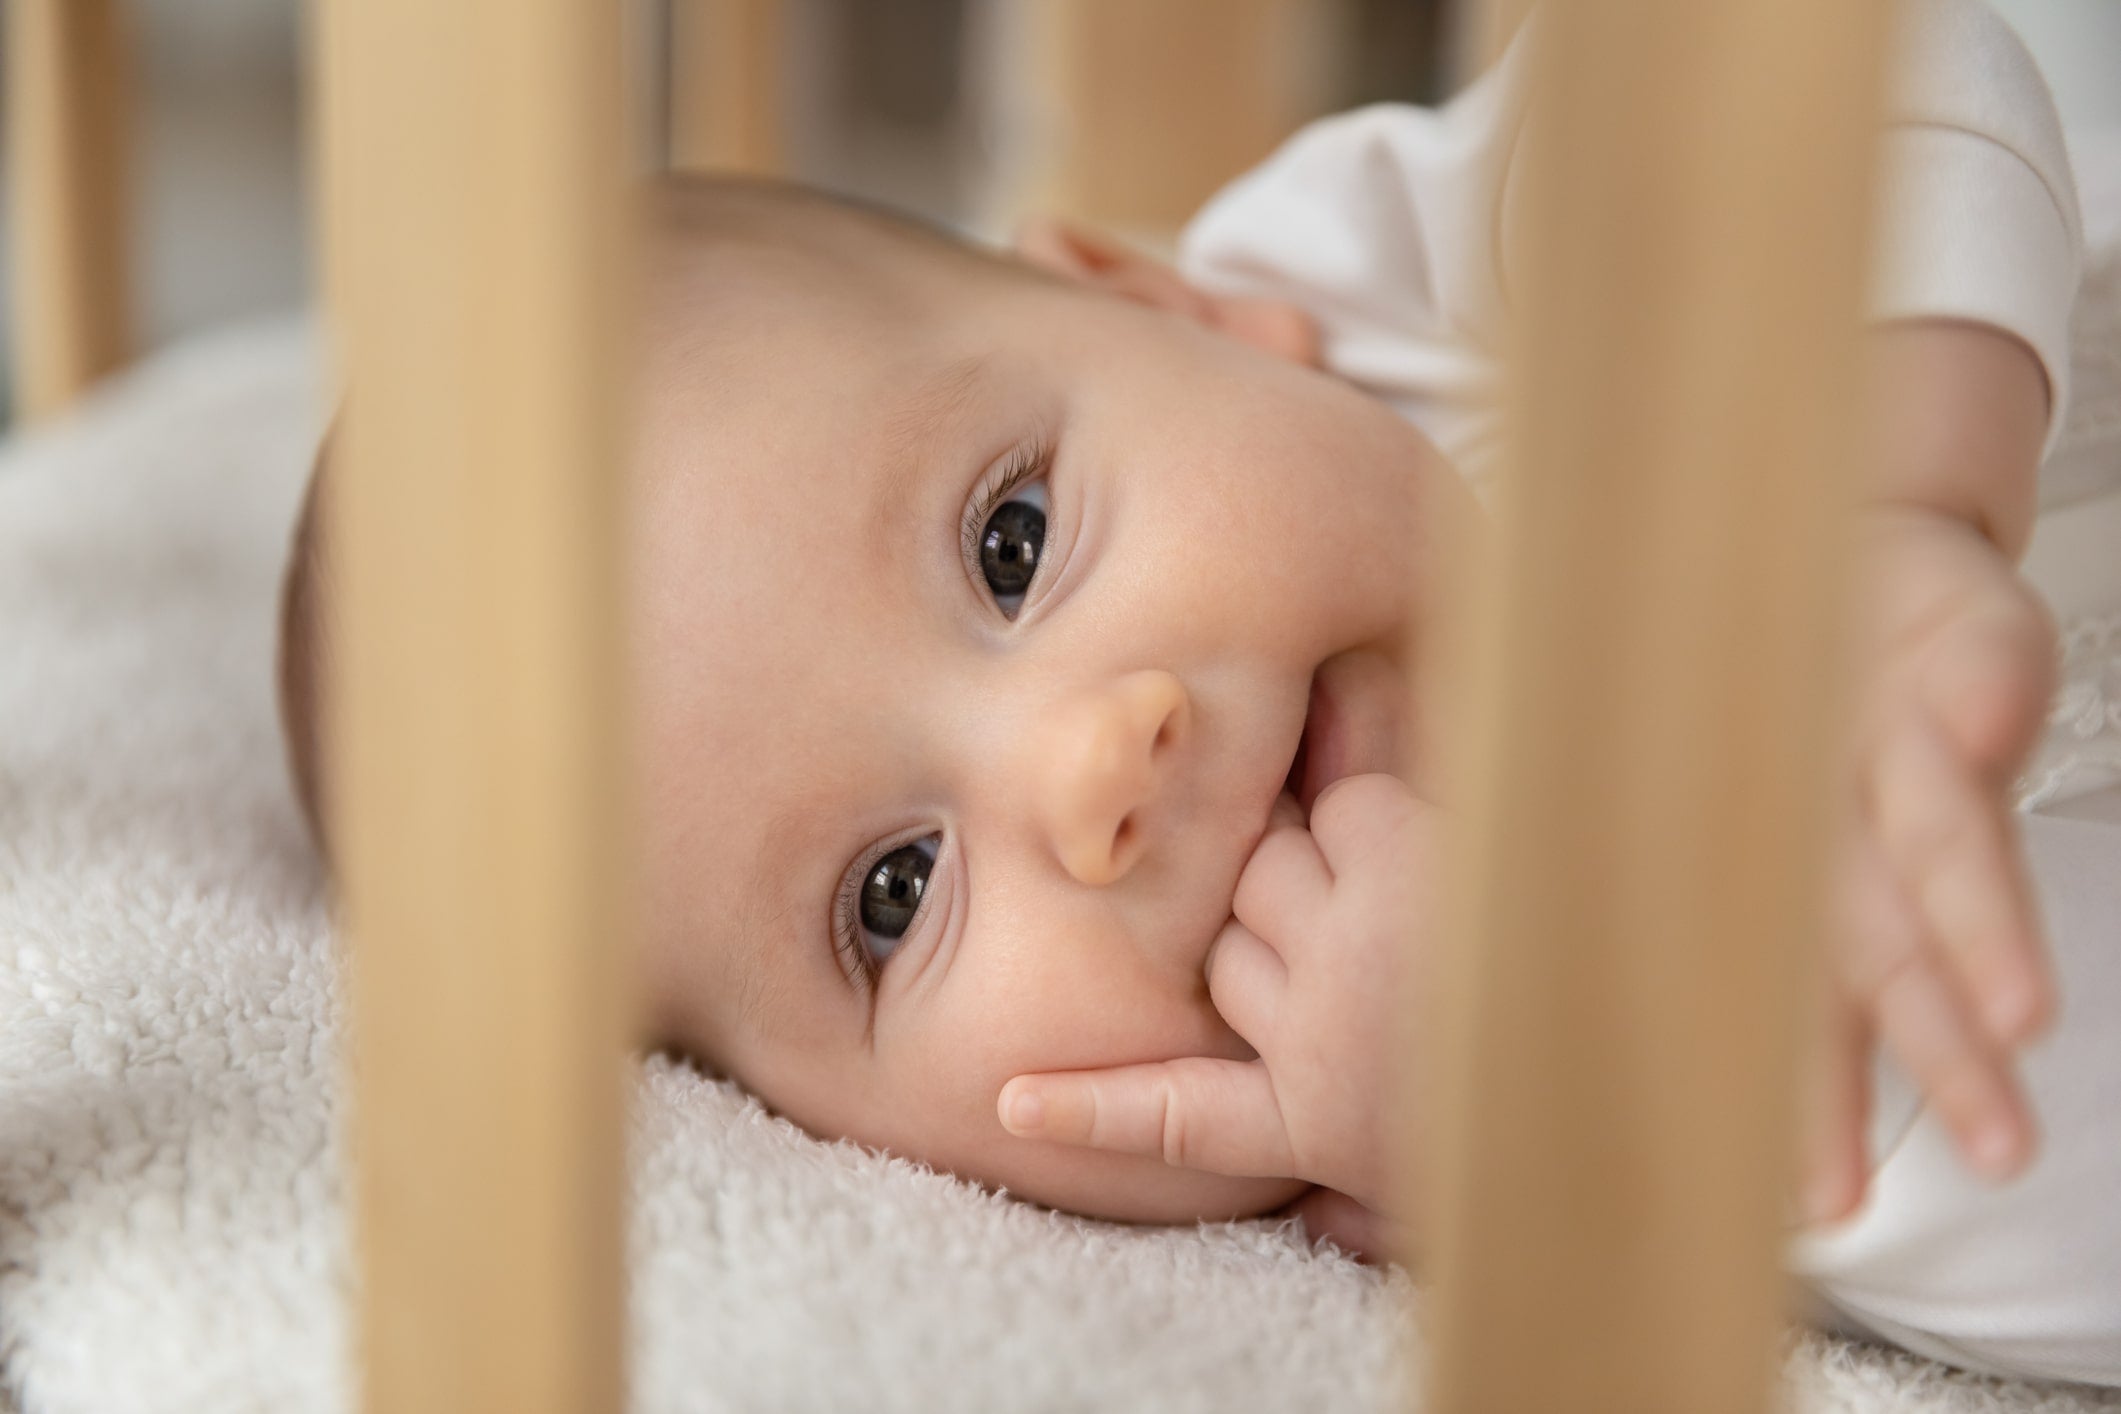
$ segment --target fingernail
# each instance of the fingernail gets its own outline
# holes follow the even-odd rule
[[[1040,1096],[1027,1088],[1003,1097],[1002,1120],[1006,1128],[1019,1135],[1036,1131],[1043,1124],[1043,1103]]]
[[[2008,1125],[1994,1124],[1984,1128],[1976,1137],[1974,1145],[1974,1159],[1981,1171],[1993,1180],[2010,1179],[2017,1167],[2017,1143],[2015,1134]]]

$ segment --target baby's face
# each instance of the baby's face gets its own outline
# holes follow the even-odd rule
[[[1251,1052],[1209,1004],[1203,962],[1298,749],[1316,684],[1322,706],[1311,777],[1407,768],[1414,729],[1403,687],[1420,620],[1409,587],[1425,558],[1422,508],[1448,474],[1420,436],[1362,394],[1173,315],[1055,281],[923,265],[861,280],[790,256],[786,270],[717,294],[694,337],[675,297],[649,366],[640,547],[652,1001],[660,1033],[711,1057],[780,1112],[822,1136],[846,1136],[1066,1209],[1137,1220],[1232,1216],[1278,1206],[1303,1184],[1213,1177],[1009,1136],[994,1113],[999,1088],[1016,1073]]]

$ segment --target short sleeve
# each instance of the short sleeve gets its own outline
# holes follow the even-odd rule
[[[1536,13],[1495,69],[1441,109],[1382,104],[1314,123],[1210,202],[1183,233],[1179,256],[1187,275],[1213,291],[1290,298],[1319,320],[1328,367],[1388,402],[1420,428],[1480,487],[1499,440],[1499,359],[1510,284],[1506,253],[1527,104],[1530,52],[1541,32]],[[1904,7],[1882,139],[1878,248],[1869,309],[1874,319],[1951,318],[1988,324],[2022,339],[2041,361],[2051,386],[2049,447],[2063,424],[2069,380],[2069,324],[2082,255],[2081,225],[2058,118],[2038,69],[2009,25],[1977,0],[1912,0]]]
[[[1499,359],[1505,298],[1500,215],[1523,114],[1525,47],[1519,43],[1498,67],[1443,108],[1375,105],[1314,123],[1212,200],[1180,237],[1180,263],[1189,278],[1216,292],[1275,296],[1296,302],[1319,322],[1327,367],[1393,405],[1478,484],[1498,433]]]
[[[2070,372],[2070,320],[2081,272],[2083,238],[2076,191],[2055,105],[2033,60],[2009,24],[1977,0],[1922,0],[1903,9],[1880,173],[1878,258],[1874,270],[1870,305],[1875,319],[1956,318],[1997,327],[2025,341],[2042,363],[2051,389],[2048,446],[2051,450],[2065,420]]]

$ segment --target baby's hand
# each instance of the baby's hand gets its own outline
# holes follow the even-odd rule
[[[1413,998],[1401,994],[1412,934],[1434,910],[1439,813],[1392,776],[1370,773],[1333,782],[1316,799],[1307,829],[1295,802],[1283,796],[1238,882],[1230,921],[1210,949],[1206,975],[1212,1002],[1230,1025],[1259,1055],[1253,1062],[1194,1057],[1100,1070],[1018,1076],[1004,1087],[998,1103],[1003,1124],[1017,1135],[1162,1158],[1171,1164],[1238,1176],[1298,1178],[1334,1189],[1372,1210],[1394,1207],[1385,1118],[1401,1094],[1396,1075]]]
[[[1865,619],[1856,740],[1859,827],[1838,884],[1837,914],[1828,956],[1828,1038],[1814,1082],[1804,1207],[1814,1220],[1844,1216],[1862,1196],[1867,1177],[1863,1141],[1868,1049],[1881,1036],[1945,1123],[1970,1166],[1998,1180],[2016,1173],[2032,1156],[2034,1132],[2010,1054],[2041,1031],[2054,1007],[2054,988],[2018,841],[2010,788],[2040,732],[2055,673],[2055,631],[2042,605],[2000,552],[1970,524],[1940,512],[1908,507],[1874,510],[1864,528]]]

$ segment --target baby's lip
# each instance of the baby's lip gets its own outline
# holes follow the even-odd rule
[[[1312,679],[1308,710],[1299,745],[1300,778],[1296,796],[1307,817],[1319,796],[1328,785],[1347,776],[1377,772],[1405,774],[1399,748],[1403,735],[1406,683],[1401,669],[1377,652],[1356,650],[1337,655],[1322,663]]]

